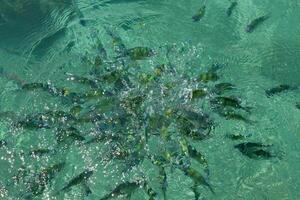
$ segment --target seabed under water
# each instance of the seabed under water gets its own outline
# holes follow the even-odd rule
[[[300,196],[300,50],[299,1],[258,1],[136,0],[1,0],[0,10],[0,199],[15,200],[57,200],[106,200],[111,199],[160,200],[298,200]]]

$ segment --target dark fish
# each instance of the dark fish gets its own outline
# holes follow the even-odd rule
[[[206,6],[205,5],[201,7],[198,11],[192,18],[194,22],[200,21],[204,16],[205,14]]]
[[[184,138],[182,139],[180,139],[179,142],[182,152],[186,155],[189,156],[194,159],[201,164],[203,164],[206,168],[208,165],[208,163],[205,157],[192,146],[188,144],[187,140]]]
[[[6,111],[4,112],[0,112],[0,120],[5,119],[3,120],[8,120],[15,121],[19,119],[19,115],[16,113],[12,111]]]
[[[143,184],[142,184],[144,191],[148,194],[149,200],[155,200],[157,196],[157,194],[150,186],[145,180]]]
[[[206,72],[200,74],[198,78],[199,81],[204,82],[217,81],[219,78],[218,73],[217,75],[218,70],[219,70],[225,65],[218,63],[213,63],[210,69]]]
[[[97,80],[90,79],[86,77],[82,76],[75,75],[70,73],[65,74],[68,76],[67,80],[72,81],[85,85],[87,85],[93,88],[97,88],[98,87],[97,84]]]
[[[207,72],[200,74],[198,79],[200,80],[198,81],[206,82],[204,83],[211,81],[215,81],[219,79],[219,77],[216,72],[210,71],[208,72]]]
[[[62,128],[57,129],[56,134],[56,139],[58,143],[64,142],[68,138],[70,138],[77,141],[84,141],[85,139],[86,138],[82,136],[80,132],[80,131],[73,127],[67,127],[69,128],[61,129]]]
[[[190,110],[183,110],[177,113],[177,121],[180,127],[182,133],[187,136],[197,140],[201,140],[206,138],[208,137],[212,127],[213,126],[212,121],[208,115],[204,113],[200,113]]]
[[[32,83],[27,83],[22,85],[21,89],[29,91],[33,91],[39,89],[49,93],[50,94],[56,96],[64,96],[66,93],[67,92],[66,89],[57,88],[50,84],[51,83],[45,83],[36,82]]]
[[[15,185],[16,184],[17,184],[23,181],[23,179],[27,176],[28,172],[28,171],[24,165],[22,165],[22,166],[18,168],[16,173],[14,174],[12,178]]]
[[[140,187],[140,184],[136,182],[125,182],[116,186],[111,192],[107,194],[102,198],[99,200],[106,200],[111,198],[114,197],[122,195],[127,195],[125,196],[130,197],[133,191]]]
[[[263,23],[263,22],[269,18],[269,16],[268,15],[264,15],[264,16],[259,17],[250,22],[251,23],[247,25],[245,31],[249,33],[253,32],[257,27],[258,26]]]
[[[168,199],[166,197],[166,196],[168,184],[167,179],[167,175],[164,167],[160,166],[159,167],[159,180],[163,194],[164,200]]]
[[[77,105],[73,106],[70,110],[70,114],[76,117],[78,116],[83,109],[84,108],[80,105]]]
[[[19,78],[19,75],[5,71],[3,67],[0,67],[0,76],[2,76],[9,80],[14,81],[18,86],[22,86],[25,82],[20,76]]]
[[[65,164],[64,162],[56,164],[55,164],[51,166],[48,168],[41,170],[41,172],[37,174],[37,178],[36,176],[30,183],[29,181],[29,189],[32,195],[37,196],[43,193],[43,192],[46,188],[47,184],[55,177],[55,174],[62,170]]]
[[[184,170],[185,174],[188,176],[192,179],[194,183],[194,187],[198,187],[199,185],[203,185],[208,187],[212,193],[215,193],[211,185],[207,182],[206,178],[199,173],[199,172],[194,169],[190,167],[189,168]]]
[[[22,128],[31,130],[38,129],[49,129],[51,128],[47,121],[39,118],[38,119],[32,118],[27,118],[27,119],[19,121],[14,124],[15,127],[22,127]]]
[[[300,109],[300,102],[297,102],[296,104],[296,108]]]
[[[44,113],[39,114],[36,116],[42,116],[46,118],[51,118],[51,120],[60,121],[64,120],[67,121],[71,120],[75,120],[75,117],[70,114],[70,113],[60,110],[56,110],[52,111],[48,111]]]
[[[62,97],[63,102],[68,103],[82,103],[82,101],[81,96],[74,92],[69,92],[71,91],[67,88],[59,88],[54,86],[49,83],[27,83],[22,85],[21,89],[29,91],[33,91],[39,89],[52,95],[53,96],[58,97]]]
[[[59,29],[57,29],[57,30],[53,32],[53,31],[46,32],[42,37],[33,47],[31,51],[31,54],[38,58],[41,58],[49,53],[50,50],[53,45],[62,38],[65,37],[67,28],[63,27]]]
[[[231,133],[233,134],[228,134],[226,137],[232,140],[238,140],[245,139],[250,136],[252,135],[247,135],[239,133]]]
[[[90,196],[88,195],[92,194],[92,191],[89,186],[85,183],[82,184],[83,186],[85,196]]]
[[[101,67],[104,63],[104,61],[98,54],[95,58],[93,63],[90,63],[91,66],[92,64],[92,68],[90,72],[91,75],[100,75],[101,73],[101,69],[102,69]]]
[[[226,12],[227,16],[230,17],[232,13],[232,12],[238,4],[237,2],[232,2],[230,6],[228,8]]]
[[[163,72],[164,73],[166,71],[167,67],[165,64],[159,64],[161,65],[157,65],[154,69],[154,74],[157,76],[161,76]]]
[[[0,140],[0,148],[6,146],[7,144],[8,143],[4,140]]]
[[[75,45],[76,44],[75,41],[70,41],[70,43],[69,41],[64,49],[65,52],[70,52],[71,50]]]
[[[253,121],[249,119],[248,119],[242,115],[238,113],[237,113],[233,110],[219,110],[218,112],[219,114],[227,119],[237,120],[244,121],[246,123],[252,124],[255,122]]]
[[[99,73],[99,68],[103,63],[103,61],[100,56],[96,56],[94,60],[94,67],[97,67],[95,68],[97,69],[94,68],[94,72],[97,72],[95,73],[96,75],[98,71]]]
[[[47,84],[41,83],[27,83],[22,85],[22,89],[25,90],[31,91],[37,89],[43,89],[47,87]]]
[[[98,35],[99,35],[99,32],[97,31],[92,31],[92,35],[91,36],[92,38],[96,38],[95,41],[95,46],[94,46],[97,51],[97,54],[95,58],[93,63],[91,63],[92,67],[90,74],[98,76],[98,75],[102,74],[103,70],[108,59],[107,57],[107,53],[105,48],[103,44]]]
[[[127,50],[127,54],[131,59],[135,61],[138,60],[142,60],[148,57],[150,57],[154,55],[154,51],[151,48],[147,47],[135,47],[131,49],[129,49]]]
[[[122,105],[124,108],[129,110],[133,112],[137,112],[135,111],[141,106],[145,99],[145,95],[135,95],[137,96],[129,97],[127,98],[122,101]]]
[[[68,184],[60,190],[63,191],[68,190],[70,188],[74,186],[85,182],[93,175],[93,171],[91,170],[86,170],[84,171],[77,176],[70,180]]]
[[[198,88],[200,89],[196,89],[192,90],[191,99],[193,100],[204,97],[207,95],[207,90],[204,88]]]
[[[193,146],[189,145],[188,146],[188,152],[191,157],[201,164],[203,164],[206,168],[208,165],[208,163],[206,159],[203,154],[196,150]]]
[[[123,40],[109,28],[105,26],[106,27],[104,27],[108,35],[112,38],[113,42],[112,41],[114,48],[115,52],[119,55],[117,56],[122,56],[126,55],[127,49],[125,45],[124,44]]]
[[[48,111],[44,113],[40,113],[33,115],[29,115],[24,118],[26,119],[20,120],[14,124],[18,127],[21,127],[27,129],[34,129],[47,128],[47,129],[51,128],[52,125],[57,124],[66,124],[70,122],[75,120],[75,117],[63,111],[58,111]]]
[[[40,156],[51,153],[52,151],[53,153],[53,150],[47,149],[34,149],[36,150],[31,150],[29,153],[29,155],[34,156],[32,157]]]
[[[117,80],[121,78],[122,74],[123,73],[119,70],[113,70],[102,74],[98,77],[99,81],[105,82],[108,83],[113,83],[117,81]]]
[[[244,107],[242,106],[240,101],[239,99],[234,97],[218,96],[211,100],[211,104],[212,103],[216,105],[220,106],[224,108],[225,107],[230,107],[244,110],[249,113],[251,109],[250,107]]]
[[[62,97],[62,102],[68,104],[83,104],[84,102],[84,98],[83,100],[82,95],[74,92],[70,92],[67,88],[64,88],[61,93],[60,97]]]
[[[288,85],[282,84],[280,85],[279,85],[273,88],[269,89],[265,91],[267,96],[270,97],[276,94],[278,94],[289,90],[293,90],[297,88]]]
[[[230,83],[225,83],[227,82],[223,83],[216,84],[213,90],[216,94],[221,94],[225,92],[230,90],[235,89],[235,85],[234,85]]]
[[[272,145],[266,145],[261,143],[249,142],[244,142],[246,143],[241,143],[237,145],[233,146],[236,148],[243,154],[248,157],[252,159],[257,159],[262,158],[266,159],[270,158],[275,157],[270,151],[270,146]]]
[[[108,91],[104,91],[100,89],[92,89],[94,90],[86,91],[88,92],[82,94],[81,98],[85,100],[91,100],[96,98],[96,99],[103,96],[110,96],[114,95],[112,93]]]
[[[99,54],[96,58],[99,57],[97,58],[102,60],[103,59],[107,60],[107,53],[105,48],[103,44],[99,38],[98,38],[96,42],[96,48]],[[95,66],[96,64],[96,63],[95,61]],[[96,61],[96,59],[94,60]]]

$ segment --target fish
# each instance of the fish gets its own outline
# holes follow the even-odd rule
[[[75,41],[69,41],[66,45],[63,51],[64,52],[65,52],[69,53],[74,46],[76,45]]]
[[[207,95],[207,91],[206,88],[198,88],[200,89],[196,89],[192,90],[191,95],[191,100],[195,100],[196,99],[205,97]]]
[[[190,177],[193,181],[194,183],[194,187],[198,187],[199,185],[203,185],[209,188],[209,189],[213,194],[215,193],[214,190],[211,185],[207,182],[206,178],[197,171],[191,167],[188,168],[183,170],[186,175]]]
[[[154,55],[154,51],[151,48],[147,47],[136,47],[126,50],[126,54],[131,58],[131,60],[137,61],[135,60],[142,60],[148,57],[150,57]]]
[[[7,146],[7,141],[2,139],[0,141],[0,148],[3,147]]]
[[[52,152],[54,151],[49,149],[44,149],[42,148],[40,149],[35,149],[30,151],[29,154],[30,156],[35,157],[40,156],[51,153]]]
[[[187,140],[184,138],[183,138],[179,140],[179,142],[182,152],[187,156],[189,156],[194,159],[201,164],[203,164],[206,168],[208,165],[208,163],[205,157],[192,146],[188,144]]]
[[[209,82],[213,81],[212,82],[216,81],[220,78],[217,73],[219,69],[220,70],[223,66],[224,68],[224,64],[217,63],[213,63],[209,70],[200,74],[198,77],[198,81],[200,81],[205,83]]]
[[[245,30],[247,33],[251,33],[252,32],[261,24],[265,21],[270,18],[269,15],[263,15],[265,16],[261,16],[253,20],[246,26]]]
[[[14,127],[18,127],[18,128],[22,127],[22,128],[31,130],[40,129],[49,129],[51,128],[47,121],[48,120],[44,120],[40,118],[34,119],[36,118],[27,118],[23,120],[21,120],[19,121],[14,124]]]
[[[206,8],[205,4],[204,6],[202,6],[192,18],[193,21],[196,22],[200,21],[204,16],[205,14]]]
[[[125,195],[129,197],[131,196],[132,192],[140,187],[140,183],[134,182],[123,182],[116,186],[111,192],[107,194],[99,200],[106,200],[116,196]]]
[[[17,121],[19,119],[19,115],[16,113],[12,111],[3,111],[5,112],[0,112],[0,120],[3,120],[1,119],[6,120]]]
[[[238,3],[235,1],[234,3],[233,1],[226,11],[226,15],[229,17],[230,17],[234,9],[237,7]]]
[[[238,140],[247,139],[245,138],[252,136],[249,134],[247,135],[239,133],[234,133],[226,135],[226,137],[232,140]]]
[[[204,83],[212,81],[216,81],[220,78],[219,77],[216,72],[211,71],[207,71],[209,72],[202,73],[199,75],[198,80],[202,82],[206,82]]]
[[[167,69],[167,68],[166,64],[161,64],[154,67],[154,74],[157,76],[161,76]]]
[[[276,94],[278,94],[286,91],[298,89],[295,87],[293,87],[289,85],[283,84],[281,84],[277,86],[272,88],[265,91],[268,98],[269,97],[270,97]]]
[[[99,89],[95,89],[88,91],[87,92],[82,94],[81,98],[85,100],[99,99],[97,98],[101,97],[106,96],[110,97],[108,96],[113,96],[113,93],[109,91],[105,91],[98,88]]]
[[[213,91],[214,93],[218,94],[222,94],[227,91],[235,89],[235,85],[231,83],[223,82],[225,83],[220,83],[215,85]]]
[[[59,88],[54,86],[49,83],[45,83],[36,82],[32,83],[27,83],[22,85],[21,89],[27,91],[33,91],[39,89],[52,95],[53,96],[57,97],[61,97],[64,103],[79,103],[79,104],[83,103],[80,95],[74,92],[69,92],[71,91],[67,88]]]
[[[168,188],[167,175],[165,169],[163,166],[159,166],[159,180],[163,194],[164,200],[168,199],[167,198],[166,195],[167,197],[166,193],[167,195],[167,186]]]
[[[104,64],[104,60],[98,55],[94,58],[94,62],[92,62],[88,65],[92,65],[92,67],[89,73],[89,74],[94,75],[100,75],[102,70],[101,70],[102,68],[100,67]]]
[[[142,184],[144,191],[148,194],[149,200],[155,200],[157,196],[157,194],[150,186],[145,180],[143,184]]]
[[[112,44],[113,42],[114,51],[119,55],[117,56],[122,56],[126,55],[127,49],[125,45],[124,44],[123,40],[108,27],[106,26],[104,27],[108,35],[112,38]]]
[[[34,83],[26,83],[22,85],[21,89],[23,90],[32,91],[38,89],[43,89],[41,90],[46,91],[50,93],[50,94],[54,94],[61,93],[59,92],[61,91],[56,88],[52,86],[48,83],[32,82]]]
[[[138,95],[131,97],[129,97],[123,100],[122,103],[122,107],[124,107],[124,108],[133,112],[137,112],[135,111],[138,110],[143,103],[145,99],[146,96],[142,94],[143,95]]]
[[[197,140],[202,140],[208,137],[213,125],[209,115],[200,112],[200,113],[191,110],[187,110],[185,109],[178,112],[177,113],[177,121],[180,127],[182,133],[187,136]]]
[[[74,127],[70,127],[66,128],[58,128],[56,131],[56,139],[58,143],[60,143],[64,141],[68,138],[72,138],[73,140],[80,141],[84,141],[85,139],[85,137],[81,135],[79,130],[78,130]]]
[[[0,67],[0,76],[4,76],[3,77],[14,82],[20,87],[24,84],[25,84],[25,80],[24,80],[18,75],[14,73],[12,73],[5,71],[3,67]]]
[[[78,116],[83,109],[84,108],[80,105],[77,105],[73,106],[71,109],[70,107],[70,111],[69,111],[71,115],[76,116],[74,117],[78,117]]]
[[[206,159],[203,154],[196,150],[193,146],[189,145],[188,146],[188,154],[194,159],[201,164],[202,164],[206,167],[208,167],[208,163]]]
[[[97,83],[98,84],[97,80],[90,79],[86,77],[82,76],[75,75],[70,73],[66,73],[67,77],[68,76],[67,80],[76,82],[81,84],[90,86],[92,88],[96,88],[98,87]]]
[[[70,122],[73,122],[76,118],[70,114],[66,112],[58,110],[54,110],[56,111],[47,111],[44,113],[39,113],[32,115],[26,115],[24,119],[18,120],[15,124],[16,127],[21,127],[27,129],[39,129],[43,128],[47,129],[51,128],[52,125],[57,124],[66,124]]]
[[[218,114],[226,118],[227,119],[238,120],[242,121],[246,123],[252,124],[256,121],[253,121],[249,119],[248,119],[242,115],[238,113],[237,113],[233,110],[220,110],[216,112],[220,113]]]
[[[89,186],[85,183],[82,184],[83,187],[85,196],[90,196],[88,195],[92,194],[92,191]]]
[[[213,104],[223,107],[230,107],[234,108],[241,109],[249,113],[250,113],[251,107],[243,107],[241,104],[240,100],[238,98],[234,97],[220,96],[216,96],[218,97],[213,98],[210,102]]]
[[[86,169],[88,170],[85,170],[81,173],[69,181],[67,185],[63,187],[60,191],[65,191],[71,188],[72,187],[85,182],[93,175],[93,170],[92,170]]]
[[[245,143],[241,143],[234,146],[234,148],[238,149],[242,154],[252,159],[260,159],[258,158],[268,159],[276,156],[272,153],[271,152],[269,148],[273,145],[266,145],[261,143],[253,142],[243,142]]]
[[[296,103],[296,108],[300,109],[300,101]]]
[[[51,181],[55,176],[55,174],[61,171],[65,165],[65,162],[61,162],[53,165],[40,171],[37,175],[33,180],[29,182],[29,190],[32,195],[36,196],[41,195],[46,188],[47,184],[51,182]]]
[[[20,184],[18,183],[23,182],[23,179],[27,176],[28,172],[28,171],[24,165],[21,165],[17,170],[17,172],[12,176],[13,184]]]

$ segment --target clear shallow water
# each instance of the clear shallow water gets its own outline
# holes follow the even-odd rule
[[[155,50],[155,55],[144,60],[133,62],[125,60],[125,66],[130,66],[127,74],[133,85],[114,96],[125,98],[130,91],[147,94],[140,111],[152,116],[169,107],[175,108],[183,105],[198,111],[203,110],[211,116],[215,125],[210,137],[201,141],[187,140],[207,158],[210,173],[209,181],[215,193],[211,192],[208,187],[200,185],[198,189],[202,199],[298,199],[299,193],[300,141],[300,111],[295,105],[300,99],[299,90],[292,90],[267,98],[265,91],[280,84],[287,84],[298,87],[300,83],[299,30],[298,22],[300,5],[298,1],[240,1],[230,17],[226,17],[226,10],[231,3],[227,1],[200,2],[196,1],[123,1],[119,0],[103,1],[16,1],[5,1],[0,8],[0,35],[1,67],[3,71],[0,81],[0,112],[13,111],[19,114],[18,119],[26,114],[46,112],[45,110],[63,110],[67,112],[72,105],[39,90],[29,92],[20,89],[21,84],[35,82],[50,82],[57,87],[67,87],[76,92],[86,92],[88,87],[68,81],[66,73],[88,76],[93,65],[85,59],[93,60],[98,55],[105,57],[99,45],[100,40],[107,53],[107,60],[113,61],[118,56],[114,49],[114,41],[104,28],[107,27],[120,37],[127,49],[139,46],[146,46]],[[112,148],[114,141],[84,145],[79,142],[73,142],[58,144],[55,135],[55,129],[15,129],[5,116],[0,125],[0,137],[8,143],[1,148],[0,194],[3,199],[91,199],[101,199],[123,180],[131,181],[144,176],[149,184],[158,195],[157,199],[164,199],[159,185],[158,168],[146,159],[137,164],[131,171],[122,171],[123,165],[119,159],[108,162],[103,159],[108,152],[119,152]],[[243,105],[253,106],[248,118],[255,122],[251,124],[238,120],[227,120],[216,113],[206,99],[192,102],[182,96],[200,84],[189,79],[206,70],[214,63],[225,65],[218,72],[220,78],[219,82],[230,82],[236,84],[236,89],[225,94],[241,97]],[[193,184],[192,179],[185,175],[182,170],[167,165],[165,169],[167,177],[166,199],[195,199],[191,188]],[[281,156],[269,159],[250,159],[233,147],[244,141],[261,142],[272,145]],[[64,161],[64,166],[49,182],[41,195],[31,195],[27,184],[41,168],[45,168]],[[151,155],[162,154],[161,147],[171,146],[169,151],[180,151],[176,145],[181,138],[175,129],[170,142],[152,134],[144,150]],[[138,74],[151,73],[156,65],[164,63],[171,65],[176,71],[165,73],[161,81],[152,85],[146,86],[137,81]],[[124,134],[128,133],[127,128],[138,138],[147,126],[144,114],[141,118],[128,117],[127,124],[109,128],[110,131]],[[70,180],[88,168],[95,172],[86,182],[92,193],[87,196],[81,183],[65,191],[59,192]],[[271,17],[255,29],[253,33],[246,33],[245,28],[250,21],[266,13]],[[98,125],[88,123],[77,127],[87,140],[93,137],[92,133]],[[198,22],[193,22],[192,17],[202,5],[206,5],[206,15]],[[13,183],[13,178],[23,166],[31,172],[17,183]],[[50,153],[34,157],[28,155],[31,149],[50,148]],[[234,141],[226,136],[232,133],[251,134],[247,139]],[[148,199],[143,189],[135,189],[131,199]],[[174,86],[171,95],[165,96],[160,93],[167,82]],[[97,99],[83,105],[87,109],[96,103]],[[198,171],[203,171],[203,166],[193,162]],[[213,87],[214,83],[209,83],[204,87]],[[103,83],[102,87],[114,90]]]

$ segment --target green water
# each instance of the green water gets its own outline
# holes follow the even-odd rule
[[[146,155],[166,157],[178,153],[203,175],[206,167],[185,155],[179,146],[183,138],[205,156],[210,173],[205,178],[213,190],[201,183],[197,188],[199,199],[284,200],[298,200],[300,195],[300,110],[295,106],[300,100],[300,39],[300,1],[263,0],[239,1],[229,18],[226,13],[231,1],[161,0],[51,0],[0,0],[0,104],[0,140],[6,141],[6,145],[0,145],[0,199],[102,199],[122,182],[133,182],[142,179],[156,194],[153,199],[195,200],[195,193],[192,188],[193,180],[176,165],[176,156],[171,157],[171,162],[164,162],[164,169],[167,178],[165,195],[163,194],[159,166],[152,163]],[[97,83],[99,87],[113,94],[107,98],[97,97],[82,103],[83,113],[100,104],[100,121],[76,124],[84,141],[74,141],[71,137],[59,144],[56,137],[59,128],[66,128],[68,124],[63,120],[48,128],[16,128],[15,123],[28,115],[56,110],[68,111],[77,103],[67,102],[63,95],[53,95],[41,90],[26,91],[21,87],[26,83],[48,83],[58,88],[64,87],[73,92],[84,93],[90,90],[90,86],[69,81],[67,73],[94,78],[114,68],[122,72],[125,83],[121,86],[103,82]],[[209,115],[213,125],[210,135],[202,140],[182,136],[178,123],[172,114],[168,119],[166,112],[183,108]],[[243,107],[252,107],[250,114],[237,108],[251,123],[241,120],[227,119],[218,114],[209,101],[216,95],[211,91],[216,83],[231,82],[236,88],[221,95],[240,97]],[[233,146],[243,142],[259,142],[272,145],[274,156],[270,158],[250,159]],[[134,60],[114,50],[118,42],[108,34],[108,29],[120,38],[127,49],[141,46],[151,48],[155,54],[141,60]],[[63,167],[54,174],[43,188],[40,180],[35,181],[42,170],[58,163],[64,163]],[[221,65],[217,72],[220,78],[215,82],[201,83],[196,77],[210,69],[213,64]],[[119,108],[125,105],[124,100],[142,95],[142,103],[128,111],[119,122],[114,117],[124,114]],[[124,194],[110,199],[150,199],[147,191],[141,186],[132,190],[131,197]],[[87,169],[94,171],[92,176],[66,190],[62,190],[72,179]],[[84,144],[101,133],[104,129],[109,134],[122,135],[121,139],[107,139],[98,143]],[[268,14],[268,19],[260,24],[250,34],[244,30],[253,19]],[[152,75],[158,64],[165,64],[168,69],[160,76],[147,81],[140,79],[145,75]],[[265,91],[281,84],[286,84],[294,88],[268,97]],[[191,101],[190,93],[193,89],[204,87],[209,91],[206,97]],[[148,117],[165,116],[171,123],[158,129],[160,118],[150,127]],[[93,75],[94,60],[98,55],[107,63],[100,66],[100,73]],[[192,18],[204,4],[206,7],[204,17],[195,23]],[[29,152],[35,149],[50,149],[47,154],[32,156]],[[37,182],[43,190],[40,194],[34,194],[31,184]],[[246,135],[246,139],[234,140],[229,138],[230,133]],[[5,111],[12,111],[16,117],[10,119]],[[129,155],[119,158],[124,149]],[[112,160],[106,157],[112,153]],[[16,181],[16,174],[21,174]]]

